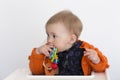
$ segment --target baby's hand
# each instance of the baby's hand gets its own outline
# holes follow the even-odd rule
[[[38,54],[42,53],[46,56],[50,56],[50,54],[49,53],[53,50],[50,48],[53,48],[53,45],[48,44],[44,44],[46,45],[43,45],[37,48],[36,51]]]
[[[84,56],[87,56],[89,60],[90,59],[94,64],[98,64],[100,61],[100,59],[96,51],[91,49],[85,49],[84,54]]]

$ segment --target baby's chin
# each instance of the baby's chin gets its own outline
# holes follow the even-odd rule
[[[58,48],[57,53],[63,52],[65,50],[59,50]]]
[[[63,51],[59,51],[58,49],[57,53],[61,52]]]
[[[57,53],[58,53],[62,52],[67,50],[68,49],[60,50],[58,48]]]

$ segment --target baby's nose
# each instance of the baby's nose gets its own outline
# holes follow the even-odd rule
[[[52,43],[53,41],[54,40],[50,38],[46,41],[49,43]]]

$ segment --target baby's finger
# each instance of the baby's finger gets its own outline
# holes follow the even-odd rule
[[[50,56],[49,52],[46,50],[45,52],[44,50],[45,56],[48,56],[46,57]]]
[[[88,51],[84,51],[84,56],[86,56],[90,55],[90,52]]]
[[[85,50],[88,52],[94,51],[91,49],[86,48]]]
[[[48,48],[48,51],[49,53],[52,52],[52,48]]]

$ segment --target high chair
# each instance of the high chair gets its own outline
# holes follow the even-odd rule
[[[104,72],[99,73],[93,72],[92,71],[92,75],[88,76],[52,76],[38,75],[34,76],[36,75],[31,75],[29,68],[19,68],[16,70],[4,79],[5,80],[110,80],[109,73],[109,69],[105,69],[107,70]]]

